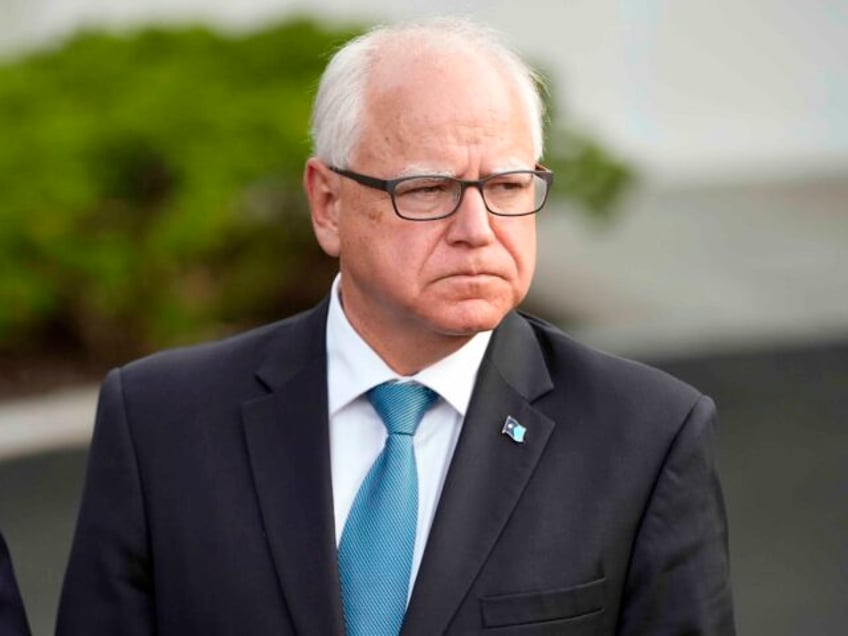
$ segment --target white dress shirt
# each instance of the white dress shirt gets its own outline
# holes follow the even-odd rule
[[[368,390],[384,382],[394,379],[404,380],[413,379],[436,392],[440,397],[423,417],[413,439],[418,475],[419,501],[417,528],[408,596],[411,592],[421,561],[438,501],[466,412],[479,366],[491,336],[491,331],[479,333],[457,351],[411,377],[403,377],[394,372],[358,334],[346,318],[339,297],[340,276],[336,276],[332,289],[326,331],[331,469],[337,547],[347,518],[361,483],[384,446],[387,435],[385,426],[365,395]]]

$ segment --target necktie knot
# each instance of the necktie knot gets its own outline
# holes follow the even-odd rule
[[[426,411],[430,408],[437,397],[436,393],[427,387],[416,382],[407,382],[389,381],[375,387],[367,393],[367,397],[383,421],[390,435],[414,435],[417,428]]]

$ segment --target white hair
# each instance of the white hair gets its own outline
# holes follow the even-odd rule
[[[530,116],[533,147],[537,161],[541,157],[543,149],[543,128],[544,106],[540,93],[543,83],[537,73],[506,45],[494,30],[466,18],[444,17],[424,21],[377,27],[349,41],[333,55],[321,78],[313,107],[311,129],[314,154],[326,164],[346,168],[361,134],[368,75],[381,48],[391,43],[404,42],[415,36],[427,46],[450,46],[489,55],[495,63],[501,67],[515,84]]]

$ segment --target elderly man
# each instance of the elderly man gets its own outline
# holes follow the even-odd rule
[[[530,286],[535,260],[535,215],[544,205],[552,176],[539,162],[542,148],[541,106],[533,73],[486,29],[459,19],[378,29],[342,47],[326,69],[313,110],[314,157],[307,162],[304,179],[316,237],[341,270],[327,299],[309,312],[222,342],[160,354],[110,373],[102,389],[83,501],[62,597],[58,634],[460,634],[480,632],[554,634],[733,634],[725,516],[713,462],[714,408],[709,398],[660,372],[584,348],[544,321],[515,312]]]

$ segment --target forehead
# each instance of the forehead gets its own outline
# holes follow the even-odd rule
[[[412,42],[401,46],[394,44],[385,47],[377,54],[369,74],[365,96],[365,109],[360,147],[361,153],[415,154],[470,147],[494,150],[499,147],[532,146],[532,138],[529,111],[515,83],[495,61],[484,53],[459,45],[440,47]]]

